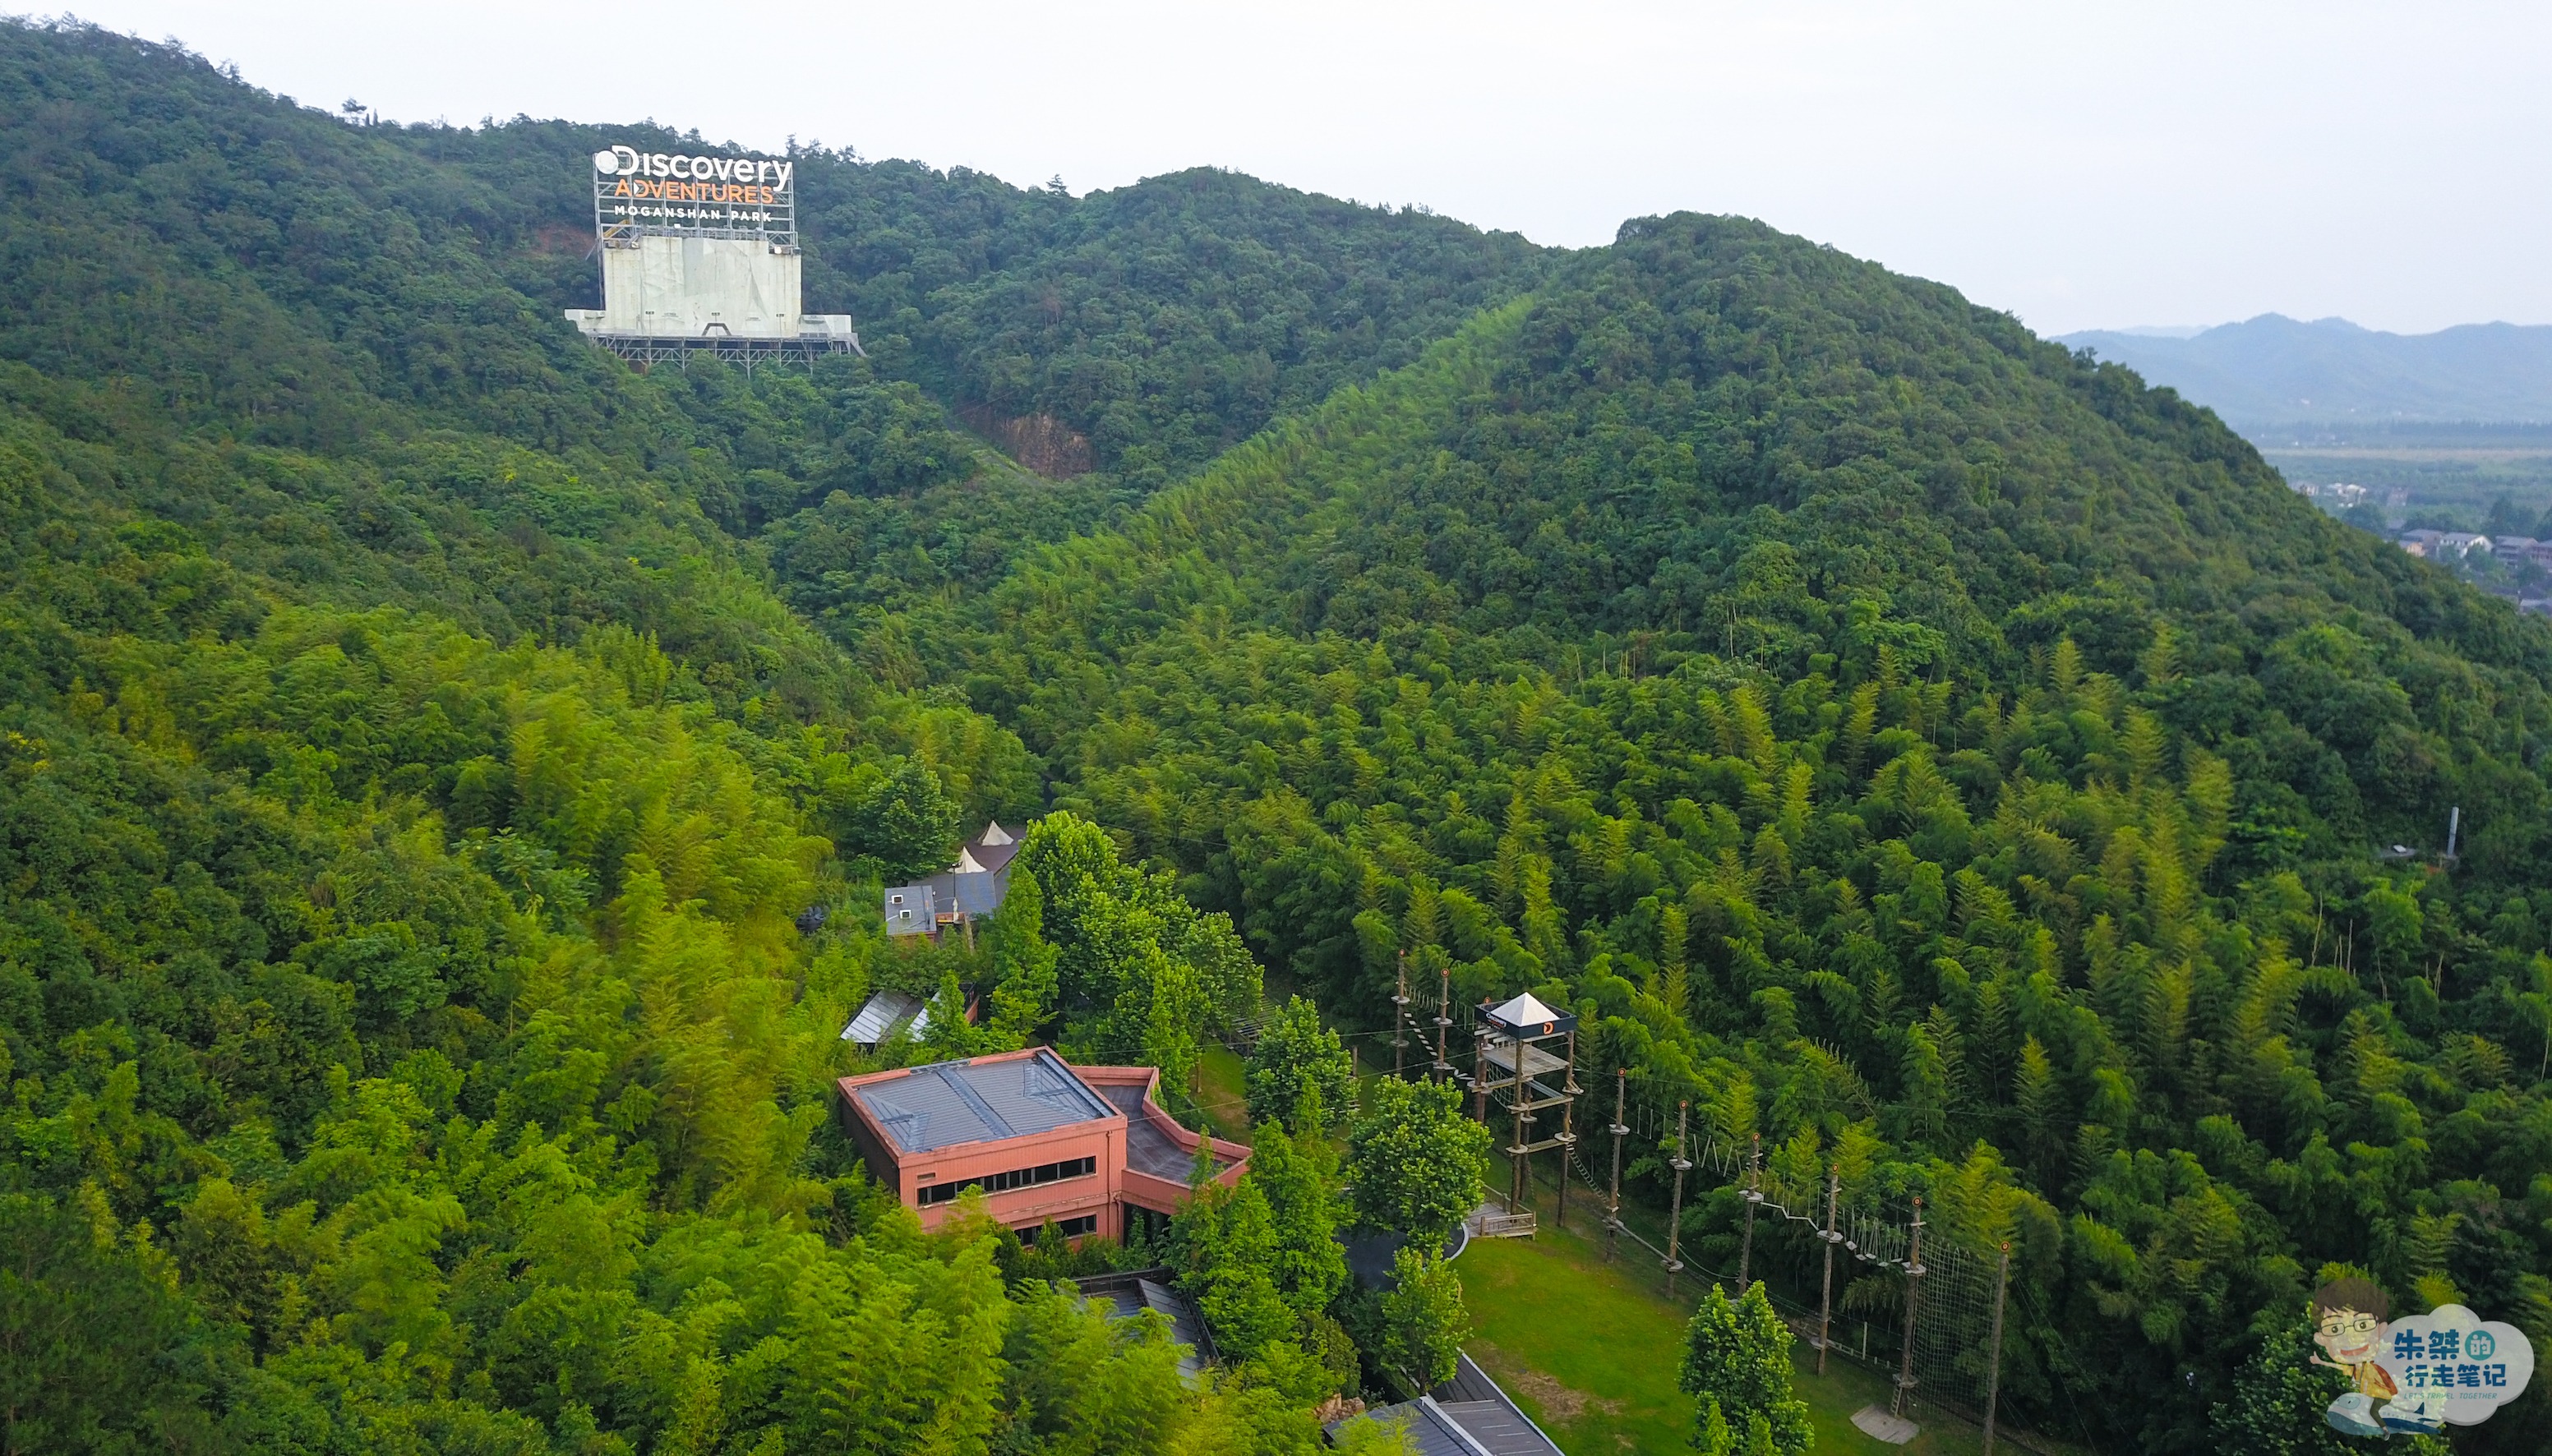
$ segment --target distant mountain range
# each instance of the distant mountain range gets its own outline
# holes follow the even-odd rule
[[[2171,386],[2246,431],[2304,422],[2375,424],[2391,421],[2552,422],[2552,326],[2467,325],[2418,336],[2369,330],[2338,317],[2306,322],[2269,314],[2180,336],[2179,330],[2146,329],[2090,331],[2064,336],[2058,342],[2133,367],[2151,383]]]

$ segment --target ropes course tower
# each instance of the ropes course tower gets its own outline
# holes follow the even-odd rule
[[[1497,1006],[1482,1008],[1474,1074],[1475,1104],[1485,1118],[1492,1108],[1506,1112],[1512,1130],[1506,1151],[1511,1161],[1510,1211],[1529,1211],[1531,1155],[1554,1147],[1563,1151],[1559,1214],[1564,1218],[1567,1178],[1565,1156],[1578,1140],[1573,1130],[1573,1101],[1582,1091],[1573,1079],[1577,1016],[1554,1010],[1528,992]],[[1558,1130],[1549,1137],[1536,1138],[1536,1125],[1546,1120],[1552,1107],[1557,1109]],[[1563,1054],[1553,1055],[1548,1045],[1560,1042]]]

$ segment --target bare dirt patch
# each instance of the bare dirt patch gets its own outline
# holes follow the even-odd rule
[[[968,426],[988,438],[1025,469],[1050,479],[1062,481],[1095,469],[1095,452],[1090,441],[1052,414],[1039,413],[1018,417],[1002,417],[986,405],[961,407],[958,414]]]
[[[1622,1402],[1602,1399],[1564,1385],[1555,1378],[1521,1364],[1486,1342],[1475,1342],[1469,1349],[1474,1359],[1512,1395],[1531,1401],[1547,1422],[1564,1425],[1574,1424],[1590,1410],[1605,1414],[1620,1414],[1624,1407]]]

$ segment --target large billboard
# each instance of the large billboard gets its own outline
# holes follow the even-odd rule
[[[786,247],[795,246],[794,163],[788,159],[644,152],[623,146],[596,152],[592,156],[596,231],[604,247],[628,246],[643,235],[762,239]]]

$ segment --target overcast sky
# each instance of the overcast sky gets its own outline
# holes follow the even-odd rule
[[[2474,320],[2552,321],[2552,5],[2424,3],[1839,3],[1672,4],[1290,0],[1286,3],[831,3],[558,5],[458,0],[403,5],[88,0],[83,18],[236,63],[249,81],[320,105],[356,97],[400,121],[526,115],[604,120],[651,118],[761,149],[806,140],[1087,191],[1205,162],[1366,202],[1410,203],[1554,245],[1602,244],[1624,218],[1679,209],[1740,213],[1959,288],[2049,333],[2100,326],[2210,324],[2272,311],[2414,333]]]

